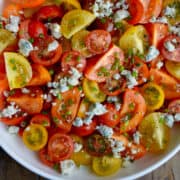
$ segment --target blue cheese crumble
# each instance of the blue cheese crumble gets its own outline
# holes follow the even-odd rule
[[[146,62],[149,62],[156,58],[160,53],[158,49],[157,50],[155,46],[150,46],[147,54],[145,58],[146,58]]]
[[[23,39],[20,39],[18,43],[19,49],[19,51],[23,56],[28,57],[29,56],[31,51],[33,51],[33,49],[34,49],[32,44],[27,40]]]
[[[113,134],[113,129],[105,125],[99,125],[101,126],[97,126],[96,128],[99,133],[104,137],[107,138],[111,138]]]
[[[68,175],[72,173],[76,166],[74,161],[72,160],[63,160],[65,161],[61,161],[60,164],[61,171],[62,175]]]
[[[20,30],[19,29],[20,17],[19,16],[15,16],[11,15],[9,19],[9,23],[5,25],[5,28],[11,32],[16,33]]]

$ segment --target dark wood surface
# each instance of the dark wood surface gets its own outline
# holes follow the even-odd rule
[[[45,179],[38,176],[24,168],[12,159],[1,149],[0,150],[0,180],[45,180]],[[165,164],[156,170],[149,174],[137,180],[180,180],[180,151],[177,155]]]

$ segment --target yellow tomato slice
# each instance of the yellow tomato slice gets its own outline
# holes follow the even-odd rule
[[[30,81],[32,77],[32,69],[30,64],[27,59],[23,56],[17,53],[10,52],[6,52],[5,54],[4,52],[5,63],[7,76],[9,84],[10,89],[21,88],[27,85]]]
[[[107,176],[111,175],[115,173],[120,169],[122,164],[122,160],[121,159],[107,156],[102,156],[104,157],[94,157],[92,163],[92,168],[95,173],[100,176]]]
[[[167,70],[169,74],[170,74],[179,80],[180,80],[180,63],[179,62],[175,62],[167,60],[165,63],[166,70]]]
[[[103,102],[105,100],[106,96],[100,89],[97,82],[93,81],[91,81],[85,78],[83,81],[83,89],[85,96],[86,97],[87,97],[90,102],[95,102],[93,103],[99,102]]]
[[[126,51],[126,52],[131,49],[132,50],[135,52],[140,52],[138,53],[144,54],[148,41],[148,34],[146,30],[142,25],[137,25],[139,26],[133,26],[129,28],[125,32],[121,37],[119,41],[119,45],[122,49]]]
[[[164,117],[162,113],[155,112],[146,116],[141,123],[139,127],[139,131],[141,134],[142,135],[141,140],[142,144],[151,152],[156,153],[158,153],[166,149],[167,145],[168,145],[169,139],[170,128],[169,127],[165,125],[165,122]]]
[[[88,11],[84,10],[76,9],[77,10],[68,11],[70,12],[66,13],[62,19],[61,24],[61,30],[63,35],[68,39],[70,39],[74,34],[83,29],[87,26],[91,24],[95,19],[96,18],[95,15]]]
[[[83,99],[81,102],[81,104],[80,104],[77,116],[81,118],[85,118],[87,116],[86,113],[86,111],[87,113],[90,105],[90,103],[87,99]]]
[[[48,133],[45,127],[41,125],[37,124],[33,124],[26,127],[26,128],[23,133],[23,141],[26,146],[30,149],[34,151],[37,151],[43,148],[47,143],[48,137]]]
[[[146,102],[147,108],[149,111],[153,111],[158,109],[163,105],[165,97],[163,89],[158,85],[154,83],[149,83],[145,84],[142,88],[142,94]]]
[[[12,33],[7,30],[1,28],[0,31],[0,53],[8,46],[14,43],[16,39],[14,35],[12,34],[14,33]]]
[[[54,3],[61,4],[63,3],[65,5],[66,9],[71,9],[72,6],[72,8],[81,9],[81,6],[78,0],[53,0],[56,2]]]

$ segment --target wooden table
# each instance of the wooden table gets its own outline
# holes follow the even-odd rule
[[[0,180],[45,180],[45,179],[38,176],[24,168],[9,157],[4,151],[0,149]],[[160,168],[149,174],[137,180],[180,180],[180,151],[176,156],[164,165],[160,167]]]

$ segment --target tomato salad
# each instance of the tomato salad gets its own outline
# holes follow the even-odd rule
[[[27,148],[38,153],[37,155],[42,163],[66,175],[81,165],[89,166],[96,175],[107,176],[115,173],[122,167],[126,167],[135,160],[142,158],[147,153],[162,153],[168,146],[170,132],[173,125],[179,126],[180,117],[180,2],[176,0],[151,0],[147,1],[135,0],[40,0],[34,1],[20,0],[11,0],[4,9],[0,21],[0,122],[5,124],[9,133],[18,134]]]

